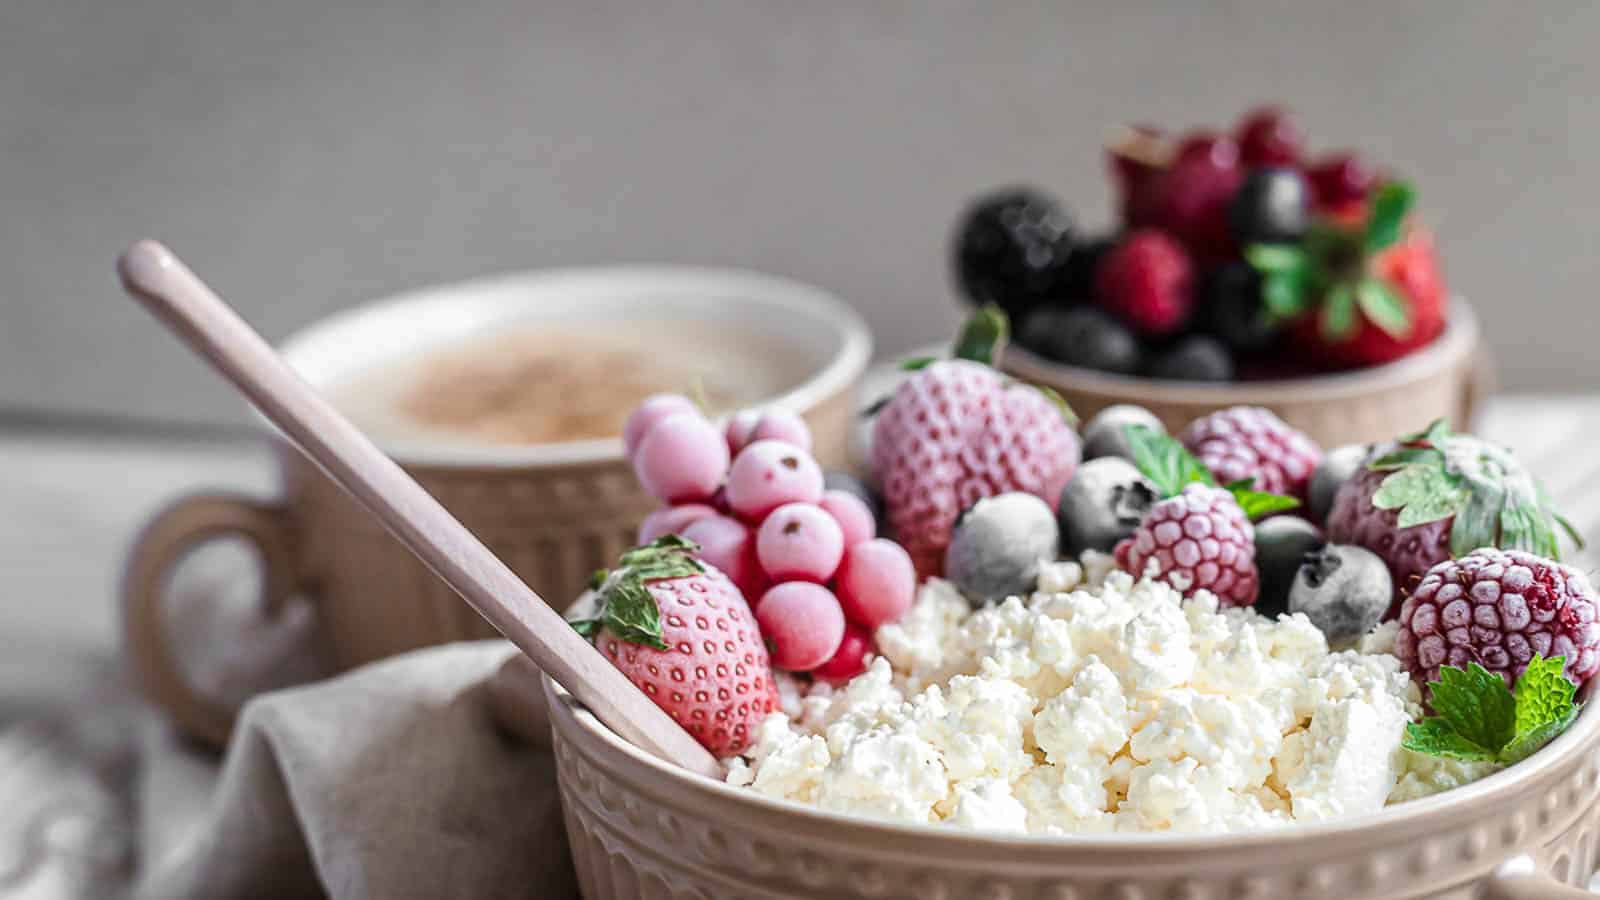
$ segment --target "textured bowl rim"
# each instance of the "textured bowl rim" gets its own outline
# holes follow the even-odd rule
[[[1297,403],[1367,394],[1418,381],[1459,362],[1476,347],[1480,330],[1476,315],[1463,297],[1452,297],[1451,309],[1444,331],[1434,341],[1418,351],[1393,362],[1367,368],[1300,377],[1206,385],[1182,381],[1113,374],[1048,361],[1015,343],[1007,344],[1000,367],[1013,374],[1047,384],[1070,384],[1073,390],[1134,398],[1158,393],[1165,402],[1218,406],[1263,405],[1292,401]]]
[[[1529,758],[1467,785],[1358,816],[1265,829],[1220,833],[1130,832],[1113,834],[1024,835],[964,830],[945,825],[878,820],[823,810],[794,801],[773,798],[680,769],[629,744],[606,727],[546,674],[541,677],[555,730],[573,726],[591,734],[633,765],[644,767],[683,790],[703,793],[708,801],[734,804],[753,814],[798,817],[810,828],[827,829],[831,835],[850,830],[852,839],[878,837],[893,843],[938,841],[966,847],[990,847],[1016,854],[1047,856],[1054,852],[1120,853],[1128,851],[1157,851],[1195,853],[1268,851],[1306,840],[1369,840],[1383,834],[1407,841],[1428,833],[1427,822],[1475,810],[1491,816],[1517,798],[1526,798],[1527,787],[1600,745],[1600,710],[1595,702],[1586,702],[1577,721],[1555,740]]]
[[[515,289],[546,294],[567,290],[607,291],[617,295],[663,290],[742,295],[756,299],[763,306],[800,316],[835,332],[835,347],[827,362],[785,393],[759,401],[759,406],[777,406],[804,413],[849,387],[866,369],[873,351],[871,331],[859,313],[839,297],[818,286],[753,270],[672,264],[621,264],[517,270],[409,289],[342,310],[295,331],[278,346],[293,368],[314,341],[328,332],[359,327],[359,320],[379,316],[390,319],[449,301],[453,294]],[[620,436],[602,439],[525,445],[460,445],[410,440],[377,440],[382,450],[402,464],[443,468],[463,467],[501,469],[579,465],[619,461],[624,457]],[[270,431],[276,431],[256,412],[256,422]]]

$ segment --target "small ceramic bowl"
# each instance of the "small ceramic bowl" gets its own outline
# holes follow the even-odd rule
[[[1286,898],[1389,900],[1412,898],[1523,900],[1594,897],[1574,886],[1588,883],[1600,845],[1600,708],[1590,703],[1566,733],[1523,763],[1454,791],[1347,820],[1251,833],[1040,837],[987,835],[942,826],[892,824],[825,812],[688,773],[653,758],[615,736],[546,677],[559,783],[571,849],[584,895],[591,900],[677,900],[725,898],[899,898],[925,900],[1279,900]]]
[[[1457,297],[1446,330],[1429,346],[1399,361],[1366,369],[1300,378],[1216,384],[1202,384],[1116,375],[1054,363],[1013,344],[1006,348],[1001,367],[1017,377],[1056,389],[1083,419],[1113,404],[1134,404],[1151,409],[1174,433],[1195,418],[1217,409],[1240,405],[1265,406],[1325,447],[1385,440],[1421,429],[1437,418],[1447,418],[1459,428],[1467,428],[1481,403],[1489,375],[1487,357],[1480,344],[1478,323],[1469,306]]]

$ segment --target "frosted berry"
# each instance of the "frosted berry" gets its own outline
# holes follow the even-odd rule
[[[1105,456],[1083,463],[1063,490],[1058,510],[1061,550],[1064,556],[1075,559],[1086,550],[1110,552],[1119,541],[1133,534],[1159,496],[1155,486],[1129,461],[1119,456]]]
[[[656,394],[647,398],[629,414],[624,424],[623,439],[626,458],[631,460],[647,433],[657,424],[668,417],[680,413],[699,414],[697,407],[687,397],[677,394]]]
[[[840,526],[843,535],[844,546],[848,547],[876,537],[876,524],[872,510],[854,494],[838,490],[826,490],[819,504]]]
[[[756,409],[739,410],[729,417],[724,429],[724,433],[731,457],[736,457],[752,440],[752,433],[759,422],[763,413]]]
[[[1299,129],[1282,109],[1275,107],[1264,107],[1253,111],[1241,122],[1236,133],[1241,160],[1245,166],[1289,166],[1298,163],[1304,139]]]
[[[788,410],[775,409],[766,411],[762,414],[750,434],[750,440],[775,440],[787,442],[809,453],[812,448],[812,435],[809,427],[800,416]]]
[[[831,591],[820,585],[808,582],[788,582],[771,588],[763,596],[757,607],[756,616],[763,637],[769,647],[774,666],[792,671],[808,671],[828,661],[838,650],[843,640],[846,623],[840,604]]]
[[[673,504],[706,500],[712,496],[728,472],[729,460],[724,435],[697,413],[675,413],[657,422],[639,445],[633,459],[634,471],[642,487],[660,500]]]
[[[876,491],[855,475],[843,471],[831,470],[824,473],[824,491],[838,491],[850,494],[860,500],[869,510],[873,516],[875,532],[880,526],[883,515],[883,499]]]
[[[1211,591],[1223,606],[1250,606],[1257,600],[1259,585],[1254,558],[1253,527],[1235,498],[1226,490],[1192,482],[1179,493],[1154,505],[1132,537],[1122,540],[1114,550],[1118,566],[1140,578],[1150,573],[1154,562],[1154,575],[1189,597],[1199,590]]]
[[[1310,477],[1322,458],[1322,450],[1308,436],[1290,426],[1269,410],[1259,407],[1240,406],[1221,410],[1195,420],[1180,435],[1181,442],[1211,473],[1220,485],[1244,479],[1254,479],[1253,490],[1305,498]]]
[[[1501,675],[1510,687],[1535,655],[1564,658],[1566,677],[1581,687],[1600,667],[1600,633],[1594,592],[1583,572],[1525,552],[1483,548],[1431,568],[1401,607],[1395,653],[1417,681],[1437,681],[1442,664],[1462,668],[1473,662]]]
[[[1029,385],[1014,384],[1006,387],[988,411],[971,424],[975,426],[957,455],[961,471],[955,486],[957,498],[963,509],[985,498],[1011,492],[1031,493],[1053,511],[1059,502],[1060,494],[1082,457],[1076,433],[1066,421],[1058,401]]]
[[[758,563],[755,537],[752,531],[739,520],[723,515],[717,514],[700,518],[686,526],[679,534],[685,539],[697,545],[696,556],[725,574],[736,584],[747,599],[753,602],[758,598],[768,583]]]
[[[754,442],[743,449],[733,461],[726,487],[726,498],[730,508],[747,521],[760,522],[773,510],[788,502],[816,503],[821,498],[823,477],[820,469],[809,453],[784,441],[764,440]]]
[[[863,627],[852,622],[847,622],[842,640],[838,649],[831,658],[810,672],[814,678],[837,686],[864,672],[867,666],[867,658],[874,648],[872,635]]]
[[[1344,483],[1352,478],[1362,469],[1372,449],[1368,444],[1348,444],[1329,450],[1314,471],[1307,490],[1307,512],[1314,522],[1326,522],[1332,508],[1335,496]]]
[[[738,754],[750,744],[759,723],[779,706],[767,648],[746,600],[724,574],[694,561],[682,544],[659,543],[628,552],[598,590],[596,617],[573,624],[592,639],[597,650],[648,697],[713,754],[720,757]],[[618,609],[619,604],[636,605],[641,587],[657,610],[656,632],[640,626],[638,616]]]
[[[764,572],[773,582],[796,581],[827,582],[838,568],[845,547],[843,531],[836,519],[820,506],[809,503],[789,503],[774,510],[759,526],[756,540],[757,556]]]
[[[1133,460],[1133,451],[1127,436],[1127,429],[1133,426],[1146,427],[1159,434],[1165,434],[1166,430],[1162,421],[1146,408],[1131,404],[1114,404],[1103,409],[1088,420],[1081,430],[1083,459],[1089,460],[1110,456]]]
[[[1325,543],[1321,530],[1313,524],[1298,516],[1274,516],[1256,524],[1254,537],[1255,557],[1260,583],[1259,597],[1254,609],[1262,615],[1273,616],[1289,611],[1290,590],[1306,559],[1306,555],[1323,547]],[[1389,584],[1386,572],[1383,583]]]
[[[975,605],[1000,601],[1012,596],[1025,596],[1032,592],[1041,562],[1055,559],[1059,544],[1059,531],[1054,511],[1040,498],[1031,494],[1012,492],[977,500],[957,521],[945,556],[944,575]]]
[[[1185,250],[1168,235],[1151,228],[1131,233],[1101,261],[1096,280],[1096,300],[1100,306],[1129,326],[1146,336],[1165,336],[1179,331],[1189,320],[1194,304],[1194,281],[1192,265]]]
[[[694,503],[659,508],[649,514],[640,525],[637,542],[640,546],[651,543],[661,536],[669,534],[682,534],[685,528],[695,521],[717,514],[717,510],[710,505]]]
[[[851,546],[846,550],[835,578],[835,588],[847,619],[871,630],[896,620],[910,608],[914,600],[917,578],[911,558],[900,545],[887,539],[878,538]]]
[[[1343,643],[1356,640],[1376,626],[1387,609],[1392,592],[1390,577],[1383,561],[1366,549],[1345,545],[1328,545],[1307,553],[1293,581],[1288,594],[1288,612],[1305,614],[1324,634],[1330,643]]]

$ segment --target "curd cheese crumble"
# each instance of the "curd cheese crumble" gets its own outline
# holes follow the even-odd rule
[[[1221,609],[1206,592],[1184,602],[1170,586],[1117,571],[1102,553],[1044,566],[1035,593],[975,611],[947,581],[929,580],[904,619],[877,632],[879,655],[864,673],[838,689],[790,680],[782,688],[784,711],[766,718],[746,755],[728,761],[728,782],[768,795],[862,816],[1002,832],[1239,831],[1364,813],[1483,777],[1490,767],[1418,756],[1400,748],[1405,726],[1421,714],[1419,692],[1391,653],[1393,635],[1381,628],[1352,649],[1331,653],[1322,633],[1301,614],[1269,620],[1248,609]]]

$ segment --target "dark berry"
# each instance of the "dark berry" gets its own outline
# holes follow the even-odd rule
[[[1307,511],[1314,521],[1324,522],[1332,508],[1334,498],[1341,486],[1363,468],[1371,449],[1367,444],[1348,444],[1329,450],[1313,472],[1308,488],[1307,501]]]
[[[1086,550],[1111,551],[1119,541],[1133,534],[1149,510],[1161,498],[1155,487],[1131,462],[1116,456],[1107,456],[1091,460],[1079,466],[1063,490],[1058,507],[1061,553],[1067,558],[1075,558]]]
[[[1255,609],[1264,615],[1275,616],[1288,610],[1289,592],[1307,554],[1322,547],[1325,542],[1320,530],[1310,522],[1296,516],[1284,515],[1269,518],[1255,525],[1256,564],[1260,573],[1261,591]]]
[[[1197,259],[1208,260],[1225,258],[1234,251],[1234,243],[1227,216],[1229,203],[1245,176],[1237,161],[1237,151],[1231,142],[1202,142],[1193,145],[1186,154],[1182,154],[1163,172],[1152,180],[1134,211],[1135,225],[1154,227],[1175,236]]]
[[[1030,188],[1013,188],[983,196],[966,211],[958,227],[955,251],[955,267],[964,295],[974,304],[994,303],[1013,315],[1059,294],[1072,248],[1072,223],[1066,211],[1051,197]]]
[[[1235,372],[1233,360],[1226,347],[1215,338],[1204,335],[1191,335],[1180,340],[1169,349],[1153,358],[1147,370],[1151,377],[1168,380],[1212,382],[1225,382],[1233,380]]]
[[[1120,457],[1130,461],[1134,459],[1132,445],[1127,436],[1127,429],[1132,426],[1140,426],[1162,435],[1167,433],[1163,422],[1146,408],[1131,404],[1114,404],[1103,409],[1091,417],[1081,428],[1082,459],[1089,460],[1105,457]]]
[[[1034,311],[1025,321],[1019,339],[1024,346],[1053,361],[1113,373],[1129,374],[1138,370],[1141,360],[1140,348],[1137,340],[1128,329],[1101,311],[1084,307],[1063,309],[1054,307],[1046,307]]]
[[[1270,346],[1281,330],[1280,325],[1269,316],[1262,301],[1260,275],[1252,266],[1241,261],[1232,261],[1215,268],[1206,279],[1203,305],[1208,330],[1237,352],[1250,353],[1261,351]]]
[[[1154,229],[1141,229],[1128,235],[1101,260],[1096,272],[1095,301],[1104,309],[1142,334],[1152,336],[1170,335],[1181,329],[1189,320],[1193,307],[1193,265],[1183,247],[1166,234]]]
[[[1285,166],[1297,163],[1304,143],[1302,133],[1284,111],[1276,107],[1264,107],[1251,112],[1241,123],[1237,132],[1241,159],[1246,166]]]
[[[1011,492],[978,500],[961,514],[954,526],[944,560],[944,575],[975,605],[1003,600],[1009,596],[1026,595],[1033,590],[1041,560],[1054,559],[1058,553],[1059,535],[1056,515],[1045,501],[1030,493]]]
[[[1096,274],[1101,262],[1116,243],[1116,237],[1108,236],[1077,244],[1070,254],[1063,278],[1060,299],[1070,303],[1087,301],[1093,297]]]
[[[1323,158],[1308,170],[1308,176],[1318,207],[1327,210],[1335,210],[1356,203],[1365,201],[1375,181],[1375,172],[1355,153],[1345,153]]]
[[[1228,217],[1235,238],[1240,244],[1294,242],[1301,238],[1309,224],[1310,192],[1305,180],[1296,169],[1282,167],[1256,169],[1247,176],[1229,204]]]
[[[1355,640],[1374,627],[1388,607],[1392,596],[1391,576],[1383,560],[1365,548],[1343,545],[1328,545],[1307,555],[1290,588],[1288,606],[1291,613],[1303,613],[1321,630],[1330,642],[1346,642]]]

